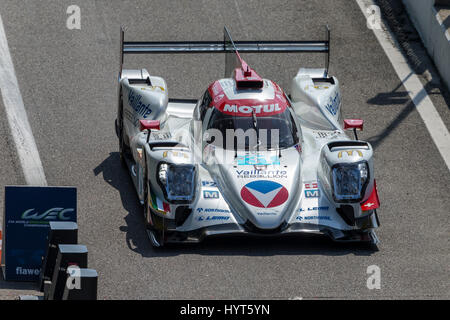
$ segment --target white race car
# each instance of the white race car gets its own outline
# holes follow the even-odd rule
[[[239,52],[324,52],[328,56],[330,41],[328,28],[326,41],[233,41],[225,27],[225,41],[218,42],[124,42],[124,33],[121,29],[121,53],[119,101],[116,124],[122,162],[129,171],[144,211],[145,222],[152,245],[159,247],[171,242],[199,242],[206,236],[232,234],[275,236],[297,233],[323,233],[338,241],[365,241],[375,245],[378,241],[374,230],[379,224],[376,210],[379,206],[372,159],[373,150],[370,144],[357,139],[356,130],[363,128],[363,121],[356,119],[341,120],[341,98],[338,79],[328,75],[328,57],[326,68],[318,69],[301,68],[292,80],[289,97],[274,81],[261,78],[241,57]],[[226,77],[210,84],[199,101],[170,99],[165,79],[150,74],[144,69],[122,69],[124,54],[143,53],[217,53],[226,54]],[[348,129],[353,130],[355,139],[350,138],[344,133]]]

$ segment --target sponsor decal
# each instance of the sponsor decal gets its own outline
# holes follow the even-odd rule
[[[217,186],[216,182],[212,181],[202,181],[202,186],[213,187],[217,187]]]
[[[320,216],[316,215],[314,216],[303,216],[305,217],[300,216],[296,217],[296,220],[302,221],[305,220],[326,220],[331,221],[331,217],[327,216]]]
[[[337,137],[339,135],[339,131],[314,131],[315,137],[317,139],[329,139]]]
[[[313,189],[315,190],[305,190],[305,197],[308,198],[318,198],[320,195],[320,191],[317,189]]]
[[[215,221],[220,220],[225,221],[230,219],[230,217],[228,216],[209,216],[203,217],[201,216],[196,219],[199,221]]]
[[[260,170],[255,168],[254,170],[236,170],[237,178],[245,178],[250,179],[248,178],[268,179],[287,178],[287,171],[285,170]]]
[[[340,100],[341,100],[339,92],[336,92],[336,94],[334,98],[330,97],[329,100],[329,101],[325,106],[325,107],[332,115],[336,115],[339,109],[340,104]]]
[[[203,193],[203,198],[208,199],[218,199],[219,197],[219,192],[214,190],[204,190]]]
[[[164,151],[163,153],[163,157],[165,158],[170,155],[174,157],[183,158],[185,159],[189,159],[189,155],[186,153],[178,151]]]
[[[363,157],[363,155],[361,151],[359,150],[341,150],[343,151],[339,151],[338,156],[338,158],[342,158],[343,154],[347,154],[347,156],[353,156],[354,152],[358,152],[357,153],[359,157]]]
[[[158,91],[163,92],[165,91],[164,87],[160,86],[150,86],[148,87],[142,87],[141,90],[146,91],[144,90],[151,91]]]
[[[378,196],[376,185],[376,181],[374,181],[374,187],[372,192],[368,199],[363,203],[361,205],[361,209],[364,211],[366,211],[379,208],[380,206],[380,202]]]
[[[272,115],[283,112],[285,108],[281,108],[277,102],[272,104],[264,104],[250,106],[244,105],[229,104],[225,104],[222,111],[223,113],[244,116],[250,116],[253,112],[257,115]]]
[[[306,182],[308,183],[304,183],[305,187],[305,189],[317,189],[318,187],[318,183],[316,182]]]
[[[308,183],[304,183],[305,189],[305,197],[308,198],[316,198],[320,197],[320,191],[318,188],[318,183],[316,182],[310,182]]]
[[[40,274],[40,269],[35,269],[19,267],[16,267],[15,272],[16,275],[27,276],[39,276]]]
[[[151,134],[151,140],[169,140],[173,137],[172,136],[170,132],[158,132],[152,131]]]
[[[142,100],[142,96],[130,90],[129,93],[128,98],[128,102],[129,104],[135,111],[137,113],[145,119],[150,115],[152,111],[150,108],[150,104],[145,104],[140,100]]]
[[[195,210],[199,213],[231,213],[230,211],[226,209],[214,208],[200,208],[202,207],[198,208]]]
[[[257,212],[256,214],[260,216],[273,216],[278,214],[275,212]]]
[[[328,211],[329,209],[329,207],[327,206],[321,206],[319,207],[309,207],[305,209],[304,208],[300,208],[299,207],[298,212],[302,212],[319,211]]]
[[[325,90],[329,88],[329,86],[323,85],[315,85],[314,88],[318,90]]]
[[[263,208],[270,208],[279,206],[286,202],[289,196],[288,190],[280,184],[272,181],[261,180],[257,181],[254,181],[247,184],[241,189],[241,196],[244,201],[249,204],[256,207]]]
[[[374,208],[378,207],[375,205],[377,204],[373,202],[369,202],[361,206],[363,209],[363,211],[369,210],[373,208]]]
[[[267,82],[266,80],[262,95],[263,99],[256,99],[240,98],[240,95],[235,93],[235,81],[223,79],[224,80],[215,81],[208,89],[212,98],[214,107],[223,113],[236,116],[248,117],[255,113],[256,116],[269,116],[284,112],[288,106],[288,102],[281,88],[273,82]]]
[[[237,164],[240,165],[280,165],[280,161],[278,156],[277,155],[273,155],[269,157],[268,158],[263,155],[255,155],[247,154],[245,155],[237,156]]]

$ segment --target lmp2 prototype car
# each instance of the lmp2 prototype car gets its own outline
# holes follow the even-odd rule
[[[159,247],[171,242],[199,242],[206,236],[230,234],[263,235],[281,235],[299,233],[324,233],[336,241],[359,241],[376,244],[378,239],[374,231],[379,225],[376,210],[379,206],[372,158],[373,150],[369,143],[357,139],[356,129],[362,130],[363,122],[358,119],[341,120],[341,96],[338,79],[328,75],[330,37],[328,27],[326,41],[233,41],[226,27],[224,42],[124,42],[124,33],[121,29],[121,61],[119,79],[119,100],[116,124],[121,160],[129,171],[142,205],[148,234],[153,246]],[[169,99],[165,79],[149,74],[146,69],[134,70],[122,68],[124,54],[141,53],[218,53],[225,53],[225,78],[211,83],[199,100]],[[274,82],[260,77],[240,56],[240,52],[325,52],[327,67],[320,69],[301,68],[293,79],[289,96]],[[349,138],[345,133],[348,128],[354,131],[355,140]]]

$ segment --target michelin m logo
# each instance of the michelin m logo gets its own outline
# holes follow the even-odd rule
[[[311,190],[305,190],[305,197],[308,198],[318,198],[320,195],[320,193],[318,189],[315,189]]]
[[[206,190],[204,191],[203,192],[203,197],[206,199],[218,199],[219,197],[219,193],[218,191],[210,190]]]

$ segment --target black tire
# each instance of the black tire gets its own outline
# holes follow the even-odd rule
[[[145,173],[144,178],[144,191],[143,189],[144,195],[144,202],[143,213],[145,221],[145,225],[147,229],[151,227],[148,216],[151,214],[149,209],[148,196],[148,183],[147,176]]]
[[[155,248],[159,248],[164,246],[164,243],[162,235],[162,231],[160,230],[149,222],[150,221],[149,217],[150,215],[151,221],[155,221],[153,214],[149,208],[149,201],[148,197],[149,195],[148,188],[148,184],[147,169],[145,170],[144,179],[144,205],[143,212],[147,233],[151,233],[154,237],[158,244],[157,244],[150,238],[151,245]]]
[[[118,117],[117,126],[119,141],[119,152],[121,164],[126,168],[127,168],[127,166],[125,158],[126,158],[127,146],[125,143],[124,133],[123,122],[123,112],[122,95],[120,95],[120,103]]]

